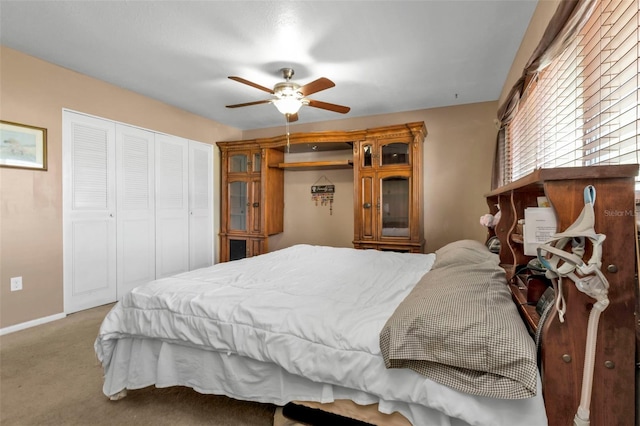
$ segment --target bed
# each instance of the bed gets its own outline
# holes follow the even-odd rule
[[[347,401],[363,406],[374,405],[380,413],[399,413],[412,425],[546,425],[547,421],[537,367],[535,345],[514,304],[499,259],[480,242],[465,240],[450,244],[431,254],[398,253],[300,244],[255,257],[224,263],[144,284],[122,298],[103,320],[94,348],[104,370],[104,394],[116,400],[129,390],[147,387],[189,386],[197,391],[282,406],[293,401],[323,403]]]

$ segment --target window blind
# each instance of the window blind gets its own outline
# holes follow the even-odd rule
[[[534,77],[526,89],[513,119],[507,126],[503,175],[504,183],[516,180],[538,168],[543,168],[640,163],[640,108],[638,104],[640,99],[640,0],[599,0],[590,18],[578,32],[564,52]],[[635,189],[640,190],[638,182]]]

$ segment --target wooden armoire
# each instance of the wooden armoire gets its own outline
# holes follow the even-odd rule
[[[372,249],[420,253],[424,251],[423,174],[422,175],[423,143],[427,133],[424,123],[408,123],[410,124],[368,130],[365,138],[354,143],[354,247],[361,249]]]
[[[234,260],[268,252],[268,236],[283,232],[284,198],[284,174],[302,170],[354,169],[354,247],[360,249],[372,249],[411,252],[423,252],[424,246],[422,164],[424,140],[426,136],[425,123],[417,122],[363,130],[299,133],[268,138],[220,142],[222,175],[221,180],[220,261]],[[317,151],[352,150],[353,159],[334,161],[285,162],[285,154]]]
[[[268,252],[267,242],[269,236],[283,231],[284,191],[284,174],[282,169],[267,166],[271,164],[283,161],[284,153],[281,149],[262,147],[255,141],[242,141],[238,142],[218,142],[221,152],[222,179],[221,180],[220,261],[235,260]]]

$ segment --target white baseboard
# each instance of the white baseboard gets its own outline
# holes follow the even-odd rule
[[[65,318],[67,314],[61,313],[33,320],[11,326],[3,328],[0,328],[0,336],[22,330],[54,321]]]

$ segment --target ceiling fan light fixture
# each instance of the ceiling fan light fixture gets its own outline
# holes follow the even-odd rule
[[[295,97],[284,96],[273,101],[274,105],[275,105],[279,112],[285,115],[290,114],[296,114],[299,110],[303,104],[302,100]]]
[[[349,112],[350,108],[345,106],[308,99],[307,96],[336,86],[333,82],[326,77],[322,77],[315,80],[302,86],[294,82],[290,81],[294,73],[292,68],[284,68],[279,71],[281,71],[285,80],[286,81],[278,83],[274,86],[273,90],[237,76],[229,76],[229,79],[242,83],[273,95],[274,98],[257,101],[231,105],[227,105],[227,108],[234,108],[269,103],[274,104],[280,113],[287,116],[287,123],[290,121],[298,121],[297,113],[303,105],[345,114]]]
[[[287,80],[287,81],[276,84],[274,88],[274,94],[276,98],[273,102],[279,112],[285,115],[290,114],[296,114],[304,103],[302,93],[300,93],[300,86],[297,84]]]

